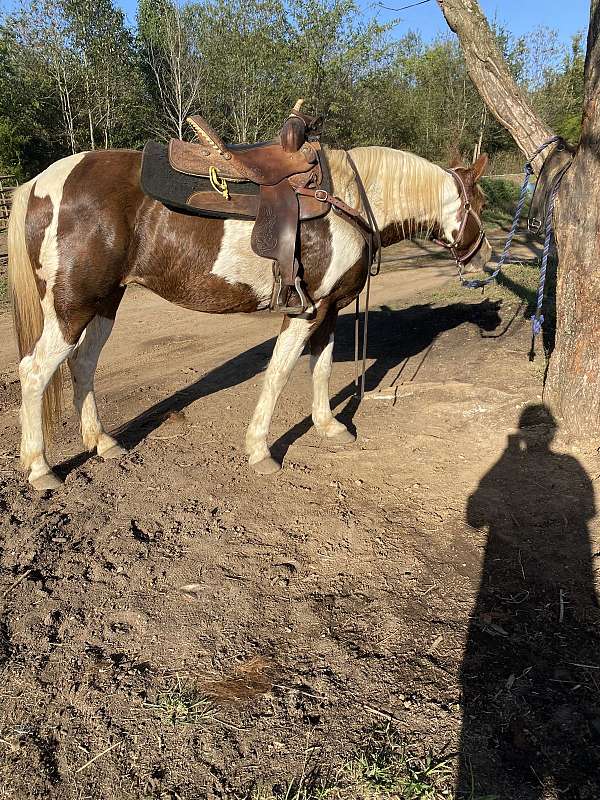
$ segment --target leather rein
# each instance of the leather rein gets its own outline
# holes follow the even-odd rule
[[[469,200],[464,182],[458,172],[452,168],[445,171],[452,175],[457,185],[460,198],[462,202],[462,213],[457,233],[452,242],[447,242],[440,238],[434,238],[434,242],[448,250],[456,261],[460,276],[463,269],[478,251],[482,244],[485,237],[485,232],[480,217],[474,210]],[[466,246],[463,240],[470,217],[477,224],[478,231],[472,242]],[[465,246],[465,253],[458,252]]]

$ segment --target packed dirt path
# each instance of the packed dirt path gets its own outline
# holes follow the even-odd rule
[[[335,412],[359,434],[356,444],[340,448],[322,441],[311,427],[307,356],[303,356],[276,410],[270,440],[284,470],[268,479],[247,468],[242,442],[280,321],[269,314],[210,318],[172,306],[141,289],[128,290],[111,339],[103,352],[96,385],[101,417],[129,451],[120,461],[105,463],[81,452],[75,416],[67,413],[51,457],[66,486],[54,494],[36,495],[17,471],[19,393],[8,313],[0,314],[0,490],[1,714],[0,799],[250,798],[263,786],[284,798],[287,784],[305,774],[326,784],[346,764],[367,751],[384,726],[414,753],[448,758],[452,768],[445,786],[466,798],[591,800],[600,796],[600,620],[595,599],[600,542],[595,517],[596,442],[565,441],[541,405],[540,362],[528,363],[529,326],[519,305],[471,295],[460,301],[426,299],[435,290],[440,298],[455,267],[426,255],[417,271],[413,253],[394,248],[387,252],[384,272],[373,284],[367,387],[373,394],[358,407],[353,397],[353,319],[348,312],[339,322],[331,390]],[[365,798],[368,794],[351,786],[343,797]]]

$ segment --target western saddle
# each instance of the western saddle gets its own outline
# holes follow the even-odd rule
[[[364,220],[358,211],[332,195],[324,187],[324,174],[327,168],[319,143],[321,120],[304,114],[299,110],[303,101],[299,100],[286,120],[276,140],[251,145],[241,144],[227,145],[201,116],[192,116],[188,120],[198,138],[197,142],[170,140],[168,154],[170,165],[177,172],[203,179],[199,189],[192,192],[185,203],[197,213],[227,218],[255,220],[251,238],[252,249],[258,255],[273,261],[274,283],[270,306],[271,310],[295,315],[304,313],[309,305],[302,282],[302,267],[298,259],[300,222],[325,216],[332,208],[358,228],[368,242],[372,264],[374,249],[374,221],[361,181],[349,156],[349,162],[355,172],[363,205],[367,205],[368,223]],[[244,191],[241,187],[254,184],[259,191]]]

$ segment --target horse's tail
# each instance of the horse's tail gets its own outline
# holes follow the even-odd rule
[[[44,320],[43,311],[33,269],[27,249],[25,224],[29,198],[34,184],[32,181],[19,187],[13,194],[12,205],[8,226],[8,291],[11,304],[19,354],[20,359],[31,354],[43,330]],[[43,429],[46,443],[50,440],[54,428],[60,417],[62,405],[62,371],[59,367],[54,374],[44,392],[42,412]]]

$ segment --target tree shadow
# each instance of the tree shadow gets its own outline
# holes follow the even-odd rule
[[[457,793],[459,798],[493,797],[538,800],[551,797],[600,798],[600,616],[594,583],[593,556],[587,523],[595,516],[593,484],[578,460],[550,449],[558,425],[544,405],[531,405],[522,412],[518,433],[509,435],[506,449],[469,498],[466,515],[470,527],[488,530],[479,591],[471,617],[460,675],[463,713]]]
[[[374,361],[366,371],[366,390],[374,389],[391,369],[399,368],[393,381],[414,379],[437,337],[443,332],[467,323],[476,325],[483,331],[494,331],[501,323],[499,302],[484,301],[477,303],[455,303],[436,308],[429,304],[415,305],[403,310],[395,310],[385,307],[371,311],[369,315],[369,337],[367,358]],[[266,369],[276,338],[271,338],[246,350],[208,373],[195,382],[144,410],[134,418],[120,426],[114,433],[119,442],[128,449],[133,448],[159,427],[170,413],[182,411],[196,401],[254,378]],[[354,317],[348,314],[340,316],[337,327],[334,361],[354,361]],[[354,383],[349,383],[331,400],[333,409],[344,401],[348,401],[339,418],[350,427],[359,403],[354,396]],[[273,450],[275,457],[283,458],[289,446],[312,427],[311,417],[307,416],[276,442]],[[57,473],[63,477],[88,459],[90,454],[79,454],[57,466]],[[423,354],[412,369],[412,358]]]

